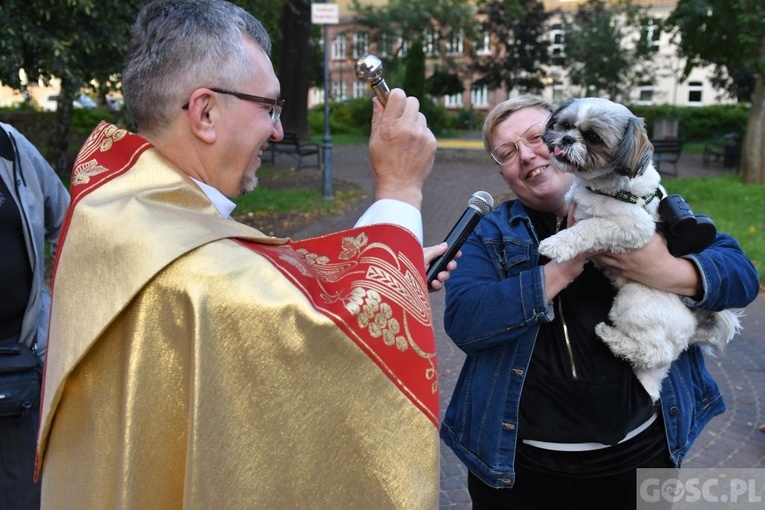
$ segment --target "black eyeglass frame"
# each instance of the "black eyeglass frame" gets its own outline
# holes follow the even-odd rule
[[[238,98],[244,100],[272,106],[275,108],[271,111],[275,113],[269,112],[271,119],[275,124],[279,119],[285,103],[285,99],[274,99],[226,90],[218,88],[209,88],[211,91],[222,94],[230,95]],[[188,109],[189,105],[189,101],[182,106],[182,109]]]

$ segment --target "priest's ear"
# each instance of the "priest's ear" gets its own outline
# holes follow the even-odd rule
[[[221,119],[220,109],[221,105],[219,97],[207,88],[199,88],[193,92],[188,103],[182,107],[186,112],[188,119],[190,129],[198,138],[207,143],[214,143],[217,137],[216,126]]]

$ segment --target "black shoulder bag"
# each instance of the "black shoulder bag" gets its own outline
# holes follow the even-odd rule
[[[37,355],[27,345],[20,343],[0,345],[0,417],[20,416],[39,407],[41,388],[42,364]]]

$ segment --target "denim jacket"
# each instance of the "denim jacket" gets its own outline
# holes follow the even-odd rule
[[[552,321],[556,315],[545,293],[543,267],[538,265],[538,239],[525,208],[518,200],[504,202],[481,221],[463,246],[458,269],[452,273],[446,287],[445,329],[457,346],[467,354],[441,429],[441,437],[473,474],[492,487],[510,488],[516,479],[514,466],[521,394],[540,324]],[[661,403],[669,450],[673,462],[678,466],[705,425],[715,416],[725,411],[725,404],[719,389],[705,367],[703,356],[698,346],[692,346],[674,362],[662,386]],[[734,239],[719,232],[712,245],[701,253],[685,256],[697,266],[702,279],[703,296],[698,302],[684,298],[687,305],[712,310],[744,307],[755,299],[759,291],[757,271]]]

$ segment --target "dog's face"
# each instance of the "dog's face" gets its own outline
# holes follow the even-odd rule
[[[587,180],[604,176],[610,173],[633,178],[641,174],[651,161],[653,148],[649,140],[642,120],[630,112],[625,106],[601,98],[583,98],[569,101],[556,110],[548,121],[543,138],[550,151],[552,164],[559,170],[572,173]]]

